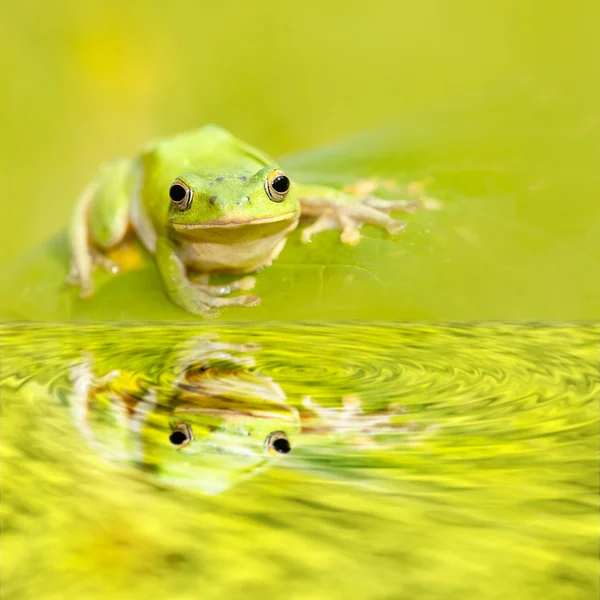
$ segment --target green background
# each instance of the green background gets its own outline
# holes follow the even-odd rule
[[[228,309],[226,319],[367,318],[519,318],[592,319],[600,317],[596,271],[600,263],[598,181],[598,66],[594,27],[598,14],[593,2],[372,2],[367,5],[328,2],[278,3],[211,3],[174,1],[167,3],[143,2],[61,3],[25,2],[5,7],[0,24],[0,58],[5,75],[0,109],[1,137],[0,265],[18,267],[17,289],[4,286],[28,318],[183,318],[187,316],[164,301],[152,269],[126,275],[106,284],[93,300],[84,305],[60,285],[67,266],[58,246],[36,246],[64,228],[77,195],[103,161],[119,154],[132,154],[151,139],[214,121],[275,156],[299,179],[340,184],[371,176],[396,179],[400,184],[429,178],[427,193],[443,201],[445,210],[411,216],[408,232],[394,239],[371,227],[364,228],[365,240],[357,248],[342,248],[334,231],[323,234],[307,249],[293,236],[279,261],[259,275],[258,291],[265,299],[260,309]],[[153,297],[130,312],[132,294]],[[26,249],[38,247],[24,271],[20,260]]]

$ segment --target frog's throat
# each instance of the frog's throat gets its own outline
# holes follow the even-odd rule
[[[233,219],[229,218],[219,219],[202,223],[190,223],[186,224],[173,222],[171,223],[174,228],[178,230],[187,230],[215,228],[233,228],[251,225],[258,225],[278,222],[282,221],[293,220],[297,215],[294,211],[271,217],[259,218]]]

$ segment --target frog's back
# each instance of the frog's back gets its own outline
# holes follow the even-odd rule
[[[198,129],[191,130],[156,142],[143,153],[144,162],[155,165],[159,164],[172,167],[176,172],[175,176],[180,175],[182,169],[195,172],[207,171],[212,172],[227,170],[234,171],[245,168],[254,168],[258,169],[264,166],[265,157],[254,151],[224,128],[211,124]]]

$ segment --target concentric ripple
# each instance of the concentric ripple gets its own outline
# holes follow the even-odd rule
[[[599,423],[598,418],[598,327],[582,325],[506,324],[429,325],[396,323],[217,325],[204,323],[198,326],[163,324],[148,326],[4,326],[1,332],[3,590],[12,597],[46,598],[47,588],[94,590],[86,598],[115,597],[132,585],[145,597],[197,598],[198,589],[187,582],[202,580],[202,595],[209,599],[238,594],[237,582],[268,578],[294,587],[294,597],[352,598],[352,574],[374,584],[356,597],[387,598],[391,589],[400,597],[481,599],[501,596],[567,598],[597,596]],[[251,397],[253,411],[260,410],[261,398],[270,398],[272,407],[302,422],[290,454],[212,498],[181,487],[160,487],[134,469],[108,467],[75,427],[73,364],[91,363],[96,383],[120,373],[118,393],[130,403],[152,397],[165,406],[179,393],[196,394],[208,409],[212,398],[230,397],[239,405]],[[325,571],[334,588],[315,596],[311,581]]]
[[[21,326],[4,328],[2,339],[2,386],[13,391],[33,380],[63,404],[69,404],[71,364],[85,356],[93,356],[97,377],[116,370],[128,374],[130,396],[155,388],[159,397],[172,395],[174,382],[190,364],[202,369],[209,345],[217,355],[242,357],[239,368],[257,369],[285,391],[288,403],[300,410],[307,432],[319,431],[326,436],[309,443],[324,446],[335,438],[337,420],[345,418],[345,430],[369,437],[378,431],[376,427],[365,428],[365,419],[348,419],[343,407],[344,398],[354,398],[362,417],[388,414],[397,427],[387,427],[387,435],[399,433],[397,452],[405,452],[402,443],[407,431],[440,431],[429,443],[443,446],[451,455],[458,448],[477,447],[481,453],[518,444],[521,452],[536,445],[544,448],[553,434],[564,440],[587,435],[595,425],[595,403],[598,389],[597,370],[597,330],[593,327],[574,327],[566,325],[465,324],[461,325],[335,324],[291,324],[184,327],[172,325],[148,326]]]

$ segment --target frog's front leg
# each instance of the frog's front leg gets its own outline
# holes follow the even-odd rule
[[[360,228],[364,222],[385,228],[390,234],[398,234],[405,230],[407,223],[392,218],[388,213],[395,211],[402,211],[412,213],[416,211],[418,203],[406,200],[385,200],[371,196],[359,198],[334,189],[323,186],[313,186],[299,185],[297,191],[303,216],[316,217],[314,223],[304,229],[302,233],[302,243],[311,241],[312,236],[322,231],[333,229],[342,229],[341,242],[348,244],[356,244],[360,239]]]
[[[225,294],[232,291],[230,285],[228,290],[226,286],[208,286],[208,284],[195,284],[188,278],[186,266],[177,253],[176,248],[171,241],[166,238],[158,237],[156,251],[156,262],[168,295],[174,302],[189,312],[201,315],[207,318],[218,316],[217,308],[231,305],[246,306],[254,306],[260,302],[260,298],[250,294],[229,298],[221,298],[221,293]]]
[[[94,181],[87,186],[77,202],[73,216],[69,226],[68,235],[71,258],[71,268],[66,281],[72,285],[78,285],[80,289],[79,295],[84,298],[93,294],[93,265],[98,265],[113,273],[118,272],[119,267],[102,253],[123,241],[129,225],[129,209],[131,161],[127,159],[119,159],[104,166]]]

